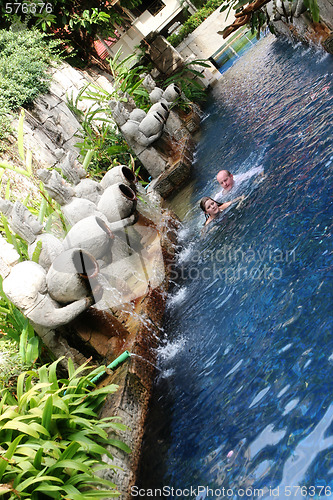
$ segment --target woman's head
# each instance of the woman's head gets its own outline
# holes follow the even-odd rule
[[[200,204],[200,208],[204,211],[207,216],[211,216],[213,218],[220,213],[219,208],[220,204],[218,203],[210,197],[205,197],[201,199]]]

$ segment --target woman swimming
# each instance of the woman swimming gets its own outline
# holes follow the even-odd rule
[[[219,216],[221,212],[222,212],[232,204],[236,202],[244,199],[244,196],[240,196],[231,201],[222,204],[216,201],[210,197],[205,197],[201,199],[200,203],[200,207],[205,213],[206,220],[204,225],[207,225]]]

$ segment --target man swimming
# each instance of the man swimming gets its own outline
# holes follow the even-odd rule
[[[263,166],[258,167],[253,167],[247,172],[235,175],[227,170],[220,170],[217,175],[216,179],[222,188],[222,190],[215,195],[214,198],[217,201],[227,201],[232,198],[237,194],[239,194],[239,190],[240,186],[244,181],[248,180],[255,175],[263,174]]]

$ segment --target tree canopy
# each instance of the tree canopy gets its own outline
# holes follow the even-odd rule
[[[35,0],[23,0],[25,2],[0,4],[0,28],[7,28],[18,29],[23,26],[28,28],[35,27],[64,41],[68,49],[74,49],[79,57],[88,62],[97,57],[96,50],[94,44],[97,35],[107,38],[108,37],[117,36],[115,24],[121,25],[126,15],[122,8],[122,4],[128,8],[141,4],[143,0],[121,0],[115,5],[111,4],[115,2],[103,0],[52,0],[52,2]]]

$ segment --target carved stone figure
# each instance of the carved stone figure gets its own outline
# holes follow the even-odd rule
[[[58,163],[58,167],[60,167],[65,177],[69,180],[71,184],[75,185],[79,184],[80,180],[85,178],[87,174],[85,170],[82,166],[78,161],[75,156],[72,152],[68,152],[65,157],[62,161]]]
[[[28,243],[28,255],[31,260],[38,242],[41,242],[41,247],[39,255],[39,262],[44,269],[48,270],[53,260],[57,256],[63,251],[63,247],[61,241],[57,239],[54,235],[45,233],[41,235],[43,227],[39,222],[23,204],[17,201],[14,204],[7,200],[0,199],[0,209],[7,217],[11,229]]]
[[[14,232],[24,239],[30,244],[34,242],[38,234],[41,234],[43,227],[39,222],[30,212],[23,204],[18,201],[12,203],[7,200],[0,199],[0,210],[7,216],[10,226]]]
[[[161,135],[163,131],[165,120],[161,119],[156,113],[149,113],[144,116],[141,112],[139,117],[138,114],[129,113],[125,108],[122,103],[117,103],[113,108],[113,117],[119,128],[125,138],[134,149],[136,146],[147,147],[154,143]]]
[[[97,204],[104,190],[101,184],[91,179],[86,178],[81,180],[80,183],[75,186],[74,189],[76,197],[80,198],[84,198],[96,204]]]
[[[114,237],[114,236],[106,223],[101,219],[95,216],[91,216],[80,221],[71,228],[64,239],[63,244],[65,250],[72,248],[80,248],[85,250],[95,257],[95,259],[102,259],[107,253],[110,254],[110,250]]]
[[[5,278],[10,272],[12,267],[19,262],[20,256],[12,244],[8,243],[6,239],[0,234],[0,277]]]
[[[51,198],[61,205],[65,205],[71,202],[73,197],[75,196],[75,192],[73,188],[66,182],[56,170],[52,170],[38,169],[37,174],[38,178],[42,181],[45,187]]]
[[[9,276],[4,279],[3,284],[3,289],[7,297],[35,324],[47,327],[54,328],[68,323],[87,308],[93,304],[94,300],[92,294],[88,294],[84,297],[68,305],[61,307],[59,303],[52,299],[47,292],[46,277],[46,272],[39,264],[29,261],[23,261],[14,266]]]
[[[48,292],[52,299],[56,300],[59,304],[67,304],[92,295],[94,288],[98,285],[97,278],[99,271],[99,266],[93,256],[84,250],[77,248],[72,248],[63,252],[55,259],[46,276],[46,283]]]

